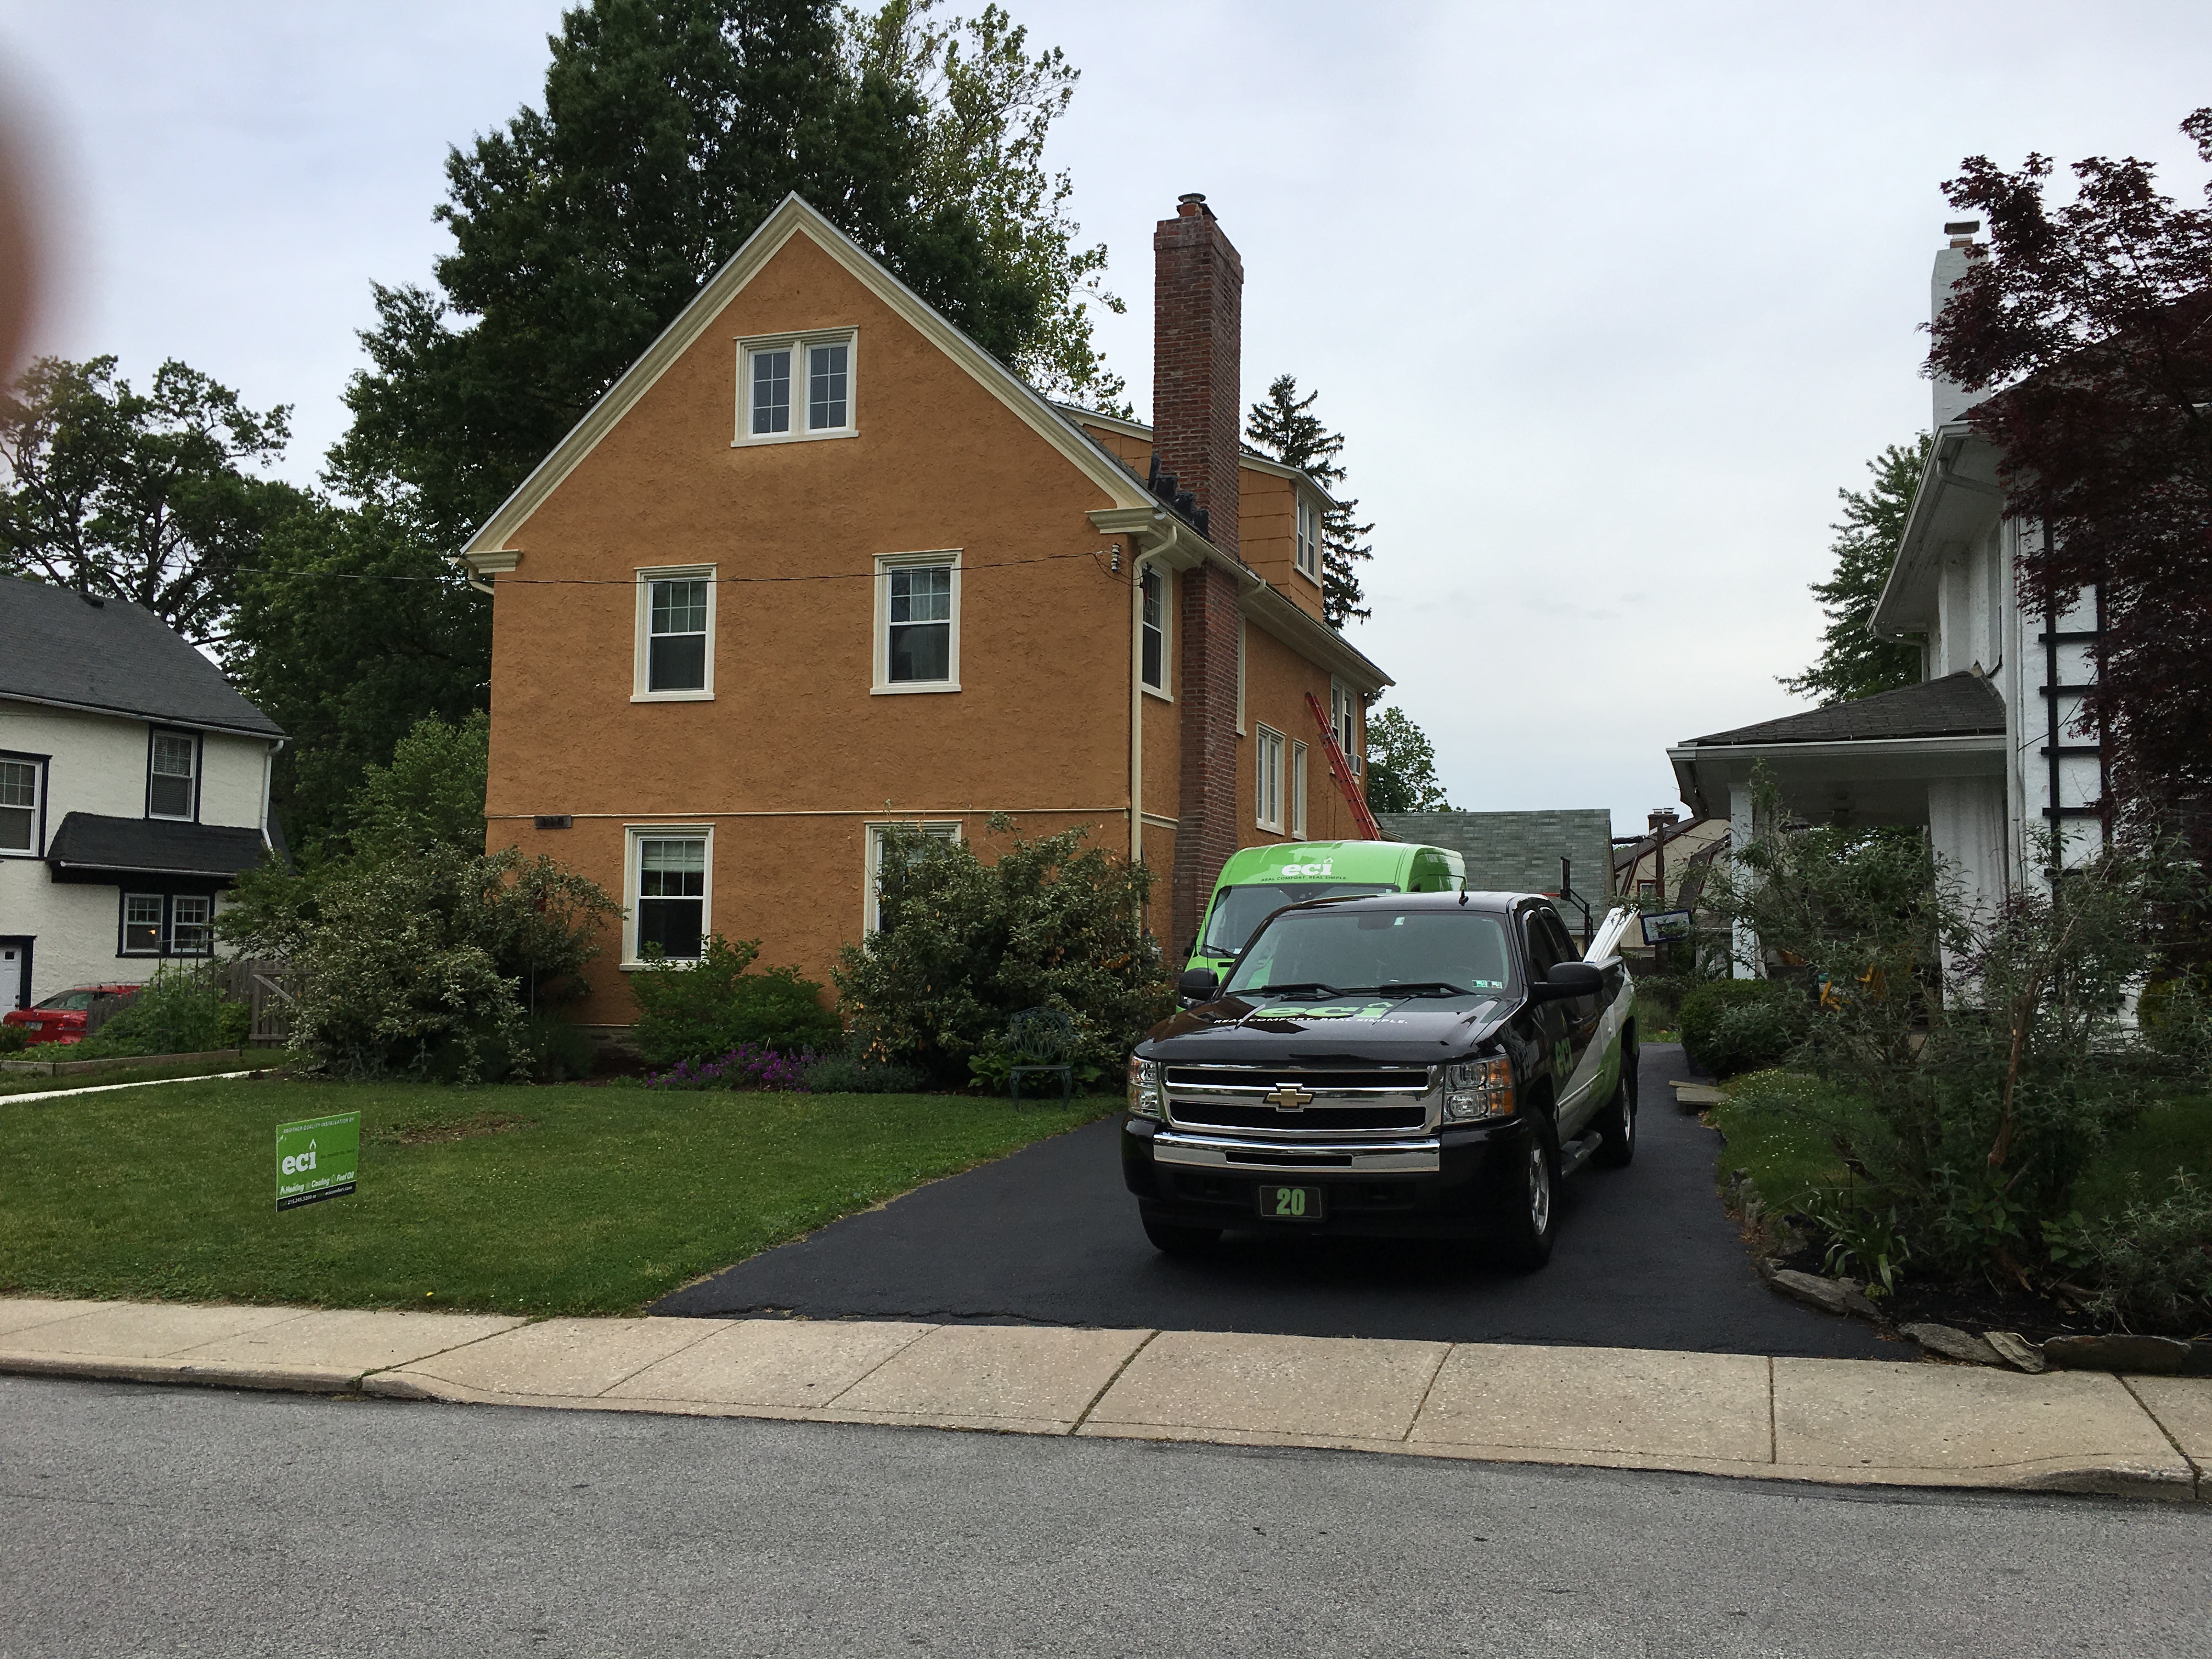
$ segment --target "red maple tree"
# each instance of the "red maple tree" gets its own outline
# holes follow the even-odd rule
[[[1969,388],[2001,387],[1971,410],[1972,425],[1998,445],[2008,513],[2044,527],[2016,567],[2021,605],[2040,614],[2048,599],[2094,583],[2103,595],[2102,667],[2083,720],[2103,726],[2115,802],[2198,817],[2212,804],[2212,210],[2180,206],[2155,188],[2153,167],[2133,157],[2075,163],[2075,198],[2059,207],[2045,201],[2051,160],[2032,153],[2014,173],[1972,156],[1944,189],[1954,208],[1980,210],[1989,224],[1990,257],[1973,261],[1933,329],[1930,369]],[[2198,108],[2180,126],[2212,165],[2212,108]]]

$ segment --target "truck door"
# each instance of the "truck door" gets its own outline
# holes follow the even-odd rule
[[[1555,1097],[1561,1139],[1575,1137],[1602,1103],[1595,1098],[1595,1087],[1605,1058],[1599,1039],[1605,1005],[1603,995],[1588,994],[1547,1005],[1559,1015],[1559,1029],[1554,1033]],[[1543,953],[1553,962],[1579,962],[1580,955],[1559,915],[1548,906],[1539,906],[1530,912],[1529,928],[1544,938]]]

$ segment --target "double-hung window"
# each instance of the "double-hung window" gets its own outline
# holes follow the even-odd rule
[[[165,897],[162,894],[125,893],[123,897],[123,921],[121,952],[127,955],[161,955],[164,939]]]
[[[1166,662],[1168,629],[1169,577],[1167,572],[1157,563],[1146,563],[1140,568],[1140,676],[1143,686],[1165,696],[1167,692]]]
[[[639,569],[633,701],[702,700],[712,696],[717,583],[713,565]]]
[[[1358,736],[1360,700],[1358,694],[1340,683],[1333,680],[1331,686],[1332,725],[1337,742],[1352,774],[1357,777],[1361,770]]]
[[[190,821],[197,817],[198,778],[199,740],[195,733],[156,729],[151,733],[147,799],[147,817]]]
[[[823,335],[740,341],[738,445],[852,435],[854,432],[854,374],[857,337],[854,331],[845,330]]]
[[[1303,489],[1297,494],[1296,514],[1296,566],[1300,572],[1317,583],[1321,581],[1321,516],[1310,498]]]
[[[709,919],[711,832],[703,828],[650,826],[630,828],[632,909],[630,962],[661,957],[693,962],[701,957]]]
[[[959,690],[959,555],[953,551],[878,556],[878,562],[874,690],[878,692],[951,691]]]
[[[952,843],[960,840],[961,825],[957,820],[939,822],[878,823],[867,825],[865,931],[874,935],[886,926],[882,900],[886,875],[894,875],[919,852],[927,850],[927,842]]]
[[[1259,828],[1279,833],[1283,827],[1283,781],[1285,739],[1283,735],[1262,725],[1257,727],[1255,750],[1255,819]]]
[[[212,953],[212,898],[204,895],[177,895],[171,898],[170,952],[175,955],[207,955]]]
[[[1308,745],[1293,741],[1290,749],[1290,812],[1289,834],[1303,840],[1307,835]]]
[[[212,921],[215,900],[208,894],[127,891],[121,895],[122,913],[119,954],[125,956],[169,956],[206,957],[213,954]]]
[[[0,757],[0,855],[9,854],[37,855],[40,853],[42,790],[45,762],[31,757]]]

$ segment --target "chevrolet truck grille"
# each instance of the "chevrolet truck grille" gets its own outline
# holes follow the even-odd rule
[[[1253,1131],[1269,1135],[1339,1134],[1400,1134],[1429,1126],[1431,1073],[1426,1066],[1387,1066],[1327,1068],[1185,1064],[1169,1066],[1164,1079],[1170,1122],[1188,1127]]]

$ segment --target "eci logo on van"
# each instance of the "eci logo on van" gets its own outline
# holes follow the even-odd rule
[[[1316,863],[1289,863],[1281,866],[1281,873],[1285,876],[1325,876],[1333,873],[1333,860]]]

